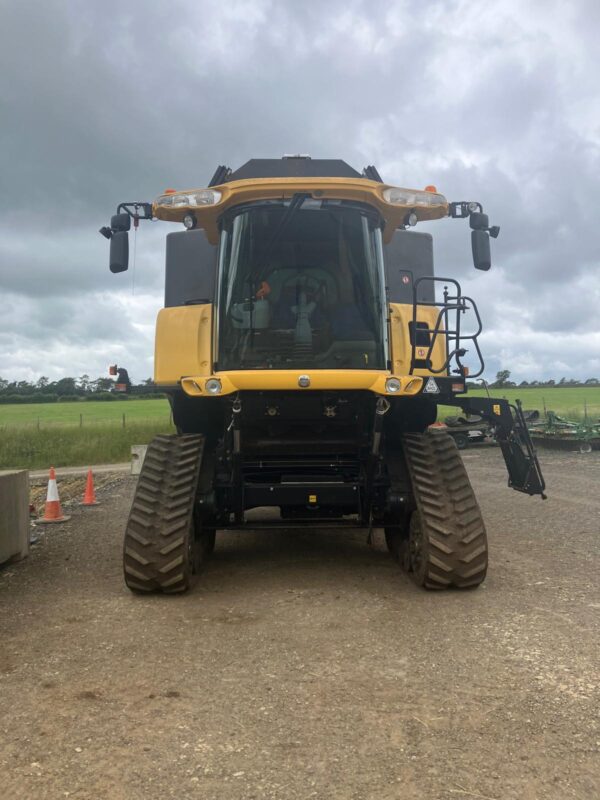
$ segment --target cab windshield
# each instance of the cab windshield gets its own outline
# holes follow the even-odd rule
[[[339,201],[322,201],[296,194],[291,200],[255,203],[233,209],[222,221],[219,263],[217,362],[219,370],[272,369],[385,369],[387,357],[381,228],[381,217],[370,207]]]

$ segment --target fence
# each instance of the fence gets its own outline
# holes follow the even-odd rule
[[[125,414],[100,417],[92,414],[88,415],[82,413],[75,417],[64,419],[51,419],[40,417],[27,420],[13,420],[0,423],[0,430],[30,429],[45,430],[65,427],[72,428],[78,428],[102,426],[109,426],[125,428],[132,425],[141,424],[174,425],[172,413],[162,416],[142,417],[136,414]]]

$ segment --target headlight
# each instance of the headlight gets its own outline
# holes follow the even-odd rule
[[[396,393],[400,391],[401,387],[401,382],[396,378],[393,377],[386,380],[385,385],[386,392],[391,393]]]
[[[408,189],[393,187],[389,187],[383,191],[383,199],[390,204],[404,206],[410,208],[428,208],[434,206],[447,205],[447,200],[443,195],[433,192]]]
[[[206,391],[210,394],[216,395],[220,393],[222,388],[220,379],[215,378],[209,378],[205,384]]]
[[[158,207],[170,208],[193,207],[199,207],[217,204],[220,200],[222,196],[220,192],[213,190],[207,189],[185,192],[172,192],[159,196],[155,202]]]

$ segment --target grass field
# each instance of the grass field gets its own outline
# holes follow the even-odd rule
[[[170,409],[168,401],[163,398],[150,400],[135,400],[106,402],[92,401],[59,403],[0,405],[0,426],[29,425],[42,426],[53,423],[80,425],[115,422],[122,424],[123,413],[126,418],[126,424],[130,421],[169,421]]]
[[[8,405],[0,405],[0,468],[15,468],[44,469],[50,466],[74,466],[105,463],[115,463],[129,460],[131,444],[147,444],[156,434],[174,431],[170,421],[170,409],[166,399],[132,400],[124,402],[96,402]],[[526,409],[551,410],[563,415],[582,419],[586,405],[588,418],[595,421],[600,418],[600,387],[546,388],[490,390],[491,396],[504,397],[513,403],[518,397]],[[439,418],[458,412],[455,408],[445,407],[440,409]],[[485,390],[475,390],[470,395],[485,396]]]
[[[50,466],[84,466],[92,464],[125,462],[129,460],[131,444],[147,444],[156,434],[175,431],[170,422],[170,409],[167,399],[143,400],[10,405],[0,405],[0,468],[46,469]]]
[[[126,462],[130,460],[131,445],[148,443],[153,437],[160,433],[175,432],[168,419],[164,422],[154,422],[136,421],[124,428],[118,425],[101,423],[82,428],[72,425],[54,425],[39,430],[32,426],[0,428],[0,469],[13,468],[46,469],[52,466],[87,466],[95,464]]]
[[[583,419],[586,410],[588,419],[596,421],[600,418],[600,386],[572,387],[567,388],[545,387],[499,389],[489,388],[490,396],[504,398],[514,403],[517,398],[522,402],[524,409],[529,410],[537,409],[542,414],[544,409],[577,419]],[[445,407],[439,413],[440,418],[447,415],[456,414],[456,409]],[[485,389],[469,390],[469,396],[486,396]]]

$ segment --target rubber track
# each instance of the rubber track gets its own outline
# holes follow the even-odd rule
[[[451,436],[443,431],[431,429],[423,434],[406,434],[403,438],[405,455],[410,473],[428,556],[428,564],[420,582],[427,588],[440,589],[452,586],[462,588],[478,586],[484,579],[487,569],[487,538],[484,524],[479,507],[460,454]]]
[[[193,510],[205,437],[198,435],[161,435],[152,440],[147,449],[126,528],[123,559],[125,583],[133,591],[159,591],[173,593],[185,591],[189,586],[192,568],[189,562],[189,536],[193,536]]]

